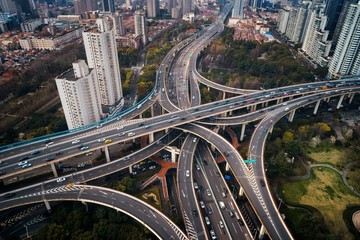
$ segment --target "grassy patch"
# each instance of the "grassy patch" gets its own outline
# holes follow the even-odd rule
[[[350,172],[348,172],[347,177],[346,175],[349,184],[353,187],[358,191],[360,191],[360,176],[359,171],[360,173],[360,167],[355,167],[351,168]]]
[[[295,182],[289,182],[282,185],[280,194],[287,204],[288,203],[298,205],[305,205],[315,207],[321,213],[324,218],[325,225],[332,235],[339,239],[353,239],[352,235],[348,230],[341,216],[348,205],[359,203],[360,199],[352,194],[343,183],[341,177],[339,174],[329,169],[323,168],[317,168],[312,170],[312,176],[308,179]]]
[[[161,198],[160,194],[160,190],[158,186],[153,186],[149,189],[147,189],[137,195],[138,198],[149,204],[160,211],[162,211]]]
[[[330,164],[336,166],[342,166],[346,163],[345,158],[345,151],[340,149],[336,149],[334,148],[328,151],[314,152],[308,153],[308,156],[316,163],[321,163]]]

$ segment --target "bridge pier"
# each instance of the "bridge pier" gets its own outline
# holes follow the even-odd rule
[[[294,110],[290,112],[289,117],[289,122],[292,122],[294,118],[295,112],[296,111],[294,108]]]
[[[149,143],[153,143],[154,141],[154,133],[153,132],[149,134]]]
[[[51,212],[51,208],[50,203],[46,200],[44,198],[44,203],[48,212]]]
[[[226,162],[225,171],[229,171],[230,169],[230,164],[229,166],[228,162]]]
[[[349,103],[352,103],[355,93],[351,93],[350,95],[349,93]]]
[[[141,113],[138,115],[140,120],[141,119],[144,117],[142,117],[142,113]]]
[[[172,148],[171,151],[171,162],[176,163],[176,153],[174,148]]]
[[[273,129],[273,125],[269,128],[268,132],[271,133],[272,133]]]
[[[318,110],[320,103],[321,100],[318,100],[316,103],[315,107],[314,108],[313,114],[316,114]]]
[[[106,146],[104,147],[105,151],[106,162],[109,163],[110,162],[110,158],[108,146]]]
[[[223,92],[223,99],[227,98],[226,97],[226,92]]]
[[[293,96],[291,96],[290,95],[289,100],[292,100],[293,98]]]
[[[56,177],[58,177],[58,173],[56,168],[55,163],[52,163],[50,164],[54,175],[54,177],[58,178]]]
[[[323,99],[327,102],[330,102],[330,97]]]
[[[154,105],[151,105],[150,108],[151,117],[154,117]]]
[[[256,104],[252,105],[250,107],[250,112],[252,112],[256,111]]]
[[[240,186],[239,195],[241,198],[244,194],[244,190],[242,186]]]
[[[129,173],[132,174],[133,172],[132,165],[130,165],[129,168]]]
[[[339,109],[341,105],[344,98],[344,95],[341,95],[338,103],[336,108]]]
[[[229,110],[229,115],[231,118],[233,111],[232,110],[230,112]]]
[[[277,104],[279,104],[283,102],[283,98],[279,98],[278,100],[277,98]]]
[[[268,107],[269,100],[268,102],[267,100],[264,104],[265,107]]]
[[[210,91],[210,87],[208,85],[207,90]]]
[[[265,233],[265,229],[264,225],[261,225],[260,232],[259,231],[258,239],[262,239],[263,238]]]
[[[245,130],[246,124],[242,124],[241,133],[240,137],[240,141],[243,141]]]

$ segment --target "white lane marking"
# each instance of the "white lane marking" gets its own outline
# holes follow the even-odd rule
[[[100,192],[105,195],[107,195],[109,194],[100,190],[99,192]]]

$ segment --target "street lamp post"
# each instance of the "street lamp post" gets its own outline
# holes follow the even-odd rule
[[[28,226],[26,225],[24,225],[26,229],[26,232],[27,238],[30,238],[28,230]]]
[[[278,210],[279,210],[283,201],[282,202],[282,198],[279,198],[280,204],[279,202]]]

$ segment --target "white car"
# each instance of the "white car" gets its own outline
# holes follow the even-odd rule
[[[80,140],[78,139],[75,140],[74,141],[73,139],[72,144],[76,144],[80,142]]]
[[[98,139],[99,144],[100,143],[105,141],[105,138],[100,138],[102,139]]]
[[[60,183],[66,180],[66,178],[64,177],[59,178],[57,179],[57,183]]]
[[[207,225],[210,225],[210,221],[208,217],[206,215],[205,217],[205,221]]]
[[[186,177],[190,177],[190,173],[189,170],[186,170]]]
[[[19,166],[20,166],[24,165],[28,163],[28,161],[21,161],[23,162],[19,162],[18,165]]]
[[[117,126],[117,130],[120,130],[124,128],[123,126],[119,126],[118,128]]]
[[[200,201],[200,204],[201,208],[205,209],[205,205],[203,201]]]

